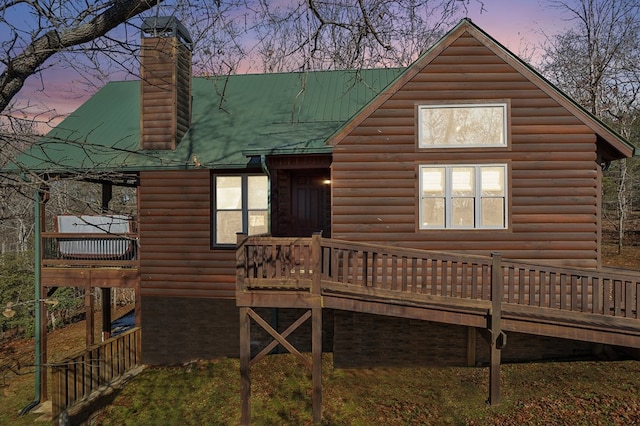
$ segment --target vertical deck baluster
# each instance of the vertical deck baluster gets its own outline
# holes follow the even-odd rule
[[[482,300],[491,300],[491,285],[490,287],[491,279],[491,275],[490,273],[491,269],[489,265],[482,265]]]
[[[330,255],[331,251],[330,247],[324,247],[323,245],[322,250],[322,278],[329,279],[331,278],[331,257]]]
[[[266,268],[267,264],[265,263],[266,259],[266,246],[257,246],[259,247],[252,246],[251,248],[253,251],[256,264],[257,268],[256,269],[256,277],[261,279],[267,277],[267,272]]]
[[[616,316],[621,316],[622,295],[622,283],[620,280],[616,279],[615,278],[613,288],[614,314]]]
[[[332,265],[333,263],[332,270],[332,280],[336,282],[340,282],[341,280],[341,253],[337,247],[332,247]]]
[[[391,273],[392,273],[391,280],[391,290],[396,291],[398,288],[398,260],[397,255],[391,255],[392,260]]]
[[[550,272],[548,276],[549,284],[549,307],[553,309],[557,308],[556,301],[557,300],[556,293],[557,289],[556,288],[556,276],[557,276],[555,272]]]
[[[411,291],[412,293],[416,293],[418,288],[418,278],[417,280],[418,274],[418,267],[417,262],[418,264],[418,260],[416,257],[412,257],[411,260]]]
[[[560,308],[561,310],[565,310],[567,309],[566,304],[567,306],[567,292],[566,285],[567,277],[568,277],[565,273],[561,273],[560,276]]]
[[[508,299],[508,303],[515,303],[515,281],[514,268],[515,267],[511,266],[508,269],[507,276],[508,290],[507,288]]]
[[[472,267],[472,271],[471,280],[472,284],[471,291],[471,297],[474,301],[478,299],[478,264],[473,262]]]
[[[289,274],[288,277],[295,278],[301,278],[301,267],[300,262],[301,260],[299,250],[299,243],[297,244],[292,242],[288,247],[288,256],[284,257],[285,263],[285,273]],[[285,251],[285,255],[287,254]]]
[[[268,278],[281,278],[281,270],[282,264],[281,266],[280,251],[279,253],[278,248],[274,243],[270,247],[270,262],[267,264],[271,270],[269,274],[271,276]]]
[[[358,257],[362,259],[362,287],[366,287],[370,286],[369,281],[369,276],[368,267],[369,269],[368,260],[368,251],[358,251]]]
[[[633,317],[637,319],[640,318],[640,291],[639,284],[640,286],[640,281],[636,281],[632,283],[634,287],[635,291],[635,313]]]
[[[525,272],[523,268],[518,268],[518,285],[519,291],[518,293],[519,299],[518,303],[524,306],[525,302],[525,296],[526,292],[525,281]]]
[[[592,302],[591,307],[592,305],[591,313],[602,314],[601,305],[601,281],[602,281],[600,277],[591,277],[592,287]]]
[[[633,283],[635,290],[635,315],[632,317],[638,319],[640,318],[640,290],[639,285],[640,287],[640,281],[633,282]]]
[[[436,259],[432,259],[431,262],[431,294],[436,296],[437,292],[437,288],[439,283],[438,279],[438,275],[439,261]]]
[[[460,296],[463,298],[469,298],[468,289],[469,291],[469,284],[468,286],[469,277],[468,273],[469,265],[466,261],[462,264],[461,283],[461,291]]]
[[[406,256],[402,256],[401,261],[401,274],[402,280],[401,285],[401,289],[403,292],[407,292],[408,288],[408,260]]]
[[[571,283],[570,287],[571,293],[571,303],[570,310],[573,311],[578,311],[578,292],[579,288],[578,283],[578,277],[572,273],[571,278]]]
[[[73,371],[72,365],[67,364],[64,368],[63,386],[64,392],[64,397],[62,400],[61,408],[63,410],[70,405],[71,398],[73,387],[72,385],[73,383],[72,377]]]
[[[603,314],[608,316],[611,315],[611,310],[613,305],[612,302],[612,288],[611,284],[612,282],[610,278],[603,278],[603,285],[602,304]]]
[[[447,294],[451,297],[456,297],[457,295],[458,273],[458,263],[457,261],[453,261],[452,263],[451,261],[451,272],[450,281],[451,281],[450,292]]]
[[[83,360],[81,356],[80,358],[76,358],[72,361],[74,364],[74,389],[73,398],[71,402],[75,402],[81,398],[83,390],[83,370],[82,368],[83,364]]]
[[[378,257],[379,255],[377,251],[374,251],[370,254],[372,255],[371,264],[371,287],[376,288],[379,286],[378,279],[379,279],[378,270],[378,261],[379,261]]]
[[[388,282],[389,268],[388,261],[389,263],[388,255],[386,252],[382,254],[382,264],[381,262],[382,270],[381,272],[382,276],[382,280],[381,287],[384,289],[388,289]]]
[[[358,266],[359,261],[358,252],[355,250],[350,250],[351,269],[351,279],[350,283],[355,284],[353,285],[358,285],[359,281]]]
[[[625,292],[625,300],[624,304],[625,310],[625,317],[630,318],[633,316],[632,309],[634,297],[633,291],[634,289],[630,280],[624,280]]]
[[[343,283],[346,284],[349,282],[349,276],[350,258],[349,254],[350,254],[349,250],[342,250],[342,273]]]
[[[528,302],[528,306],[536,306],[536,283],[535,270],[531,269],[529,271],[528,277],[529,293]]]
[[[53,365],[51,369],[51,391],[52,395],[51,399],[52,403],[52,418],[55,420],[62,410],[62,404],[63,392],[61,387],[63,380],[63,367],[57,365]]]
[[[314,269],[310,258],[311,256],[311,252],[310,245],[303,242],[299,242],[296,246],[296,277],[302,278],[311,279],[311,271]],[[320,251],[321,254],[321,248]]]
[[[548,287],[546,281],[546,272],[543,270],[539,270],[538,274],[539,276],[539,302],[538,306],[545,307],[546,307],[547,299],[546,295],[548,290]]]
[[[423,294],[427,293],[428,287],[428,277],[429,279],[428,269],[427,264],[428,266],[428,261],[424,256],[421,260],[421,284],[420,282],[421,288],[421,293],[424,293]]]
[[[587,276],[582,276],[580,280],[581,280],[581,311],[584,312],[588,312],[589,310],[589,281]]]
[[[447,296],[448,276],[449,262],[445,260],[442,260],[441,283],[441,291],[440,295],[443,296]]]

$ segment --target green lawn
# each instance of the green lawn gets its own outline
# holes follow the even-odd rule
[[[487,407],[488,368],[446,368],[332,369],[330,355],[325,355],[323,369],[323,425],[404,425],[425,424],[448,425],[640,425],[640,361],[602,362],[543,363],[502,365],[502,404],[498,407]],[[96,424],[107,425],[200,425],[237,425],[240,417],[239,383],[239,362],[235,359],[223,359],[177,368],[149,368],[135,378],[99,416]],[[269,356],[252,369],[252,403],[253,425],[294,425],[311,424],[311,375],[289,355]]]

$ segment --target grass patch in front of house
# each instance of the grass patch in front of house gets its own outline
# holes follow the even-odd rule
[[[485,404],[488,393],[488,368],[402,368],[334,369],[330,353],[323,356],[323,425],[367,425],[376,424],[395,425],[418,424],[463,425],[535,425],[558,424],[587,425],[595,424],[610,425],[640,424],[640,361],[603,362],[563,362],[502,365],[502,404],[496,408]],[[127,385],[113,403],[101,413],[95,423],[103,425],[155,425],[159,423],[170,425],[237,425],[240,417],[239,363],[237,359],[222,359],[170,368],[148,368]],[[295,425],[312,424],[311,374],[290,355],[273,355],[259,362],[251,371],[253,425]]]

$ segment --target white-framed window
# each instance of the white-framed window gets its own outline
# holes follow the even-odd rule
[[[420,202],[419,211],[420,229],[507,229],[507,175],[508,169],[506,164],[462,165],[419,165],[419,180]]]
[[[269,228],[268,208],[269,202],[269,183],[267,175],[236,174],[238,175],[213,175],[214,196],[213,205],[212,229],[213,245],[218,246],[235,245],[237,240],[236,233],[241,232],[251,235],[267,233]]]
[[[503,147],[507,145],[507,103],[484,103],[480,104],[418,105],[418,148],[458,148],[481,147]]]

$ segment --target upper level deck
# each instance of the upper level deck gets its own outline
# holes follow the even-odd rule
[[[116,225],[113,219],[106,226],[102,216],[67,216],[58,218],[60,232],[45,232],[41,234],[42,245],[41,266],[41,281],[43,286],[50,287],[68,286],[79,287],[89,285],[95,287],[136,287],[139,282],[139,241],[137,232],[128,219],[116,218]]]

